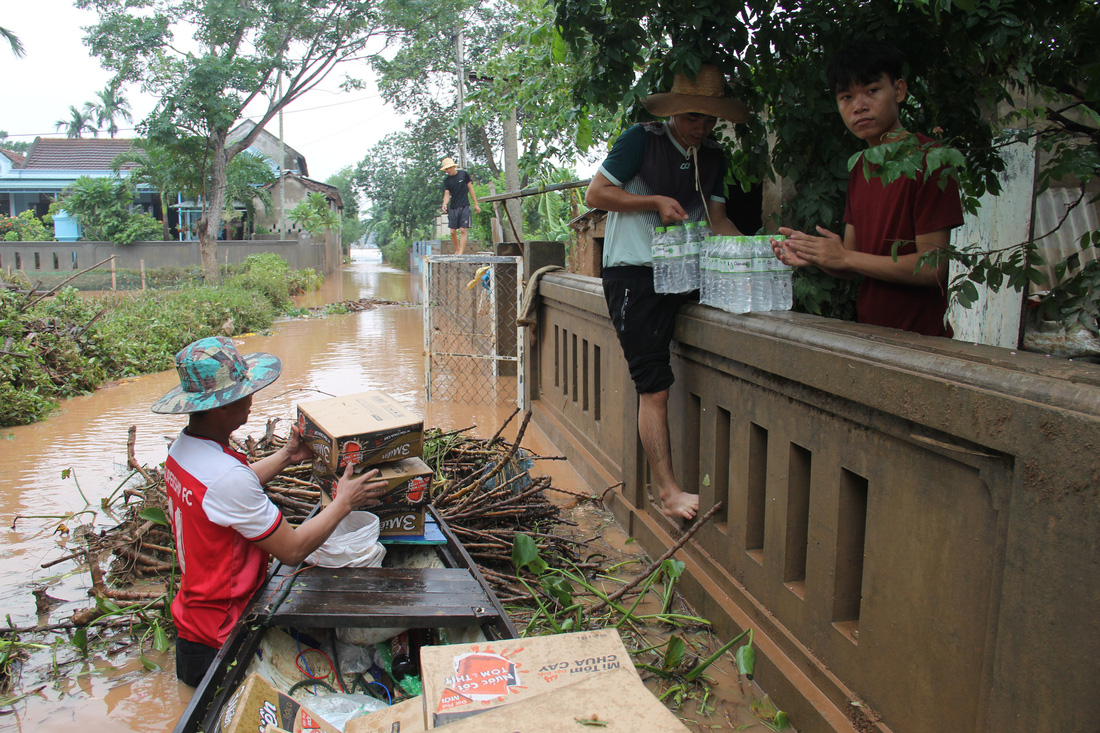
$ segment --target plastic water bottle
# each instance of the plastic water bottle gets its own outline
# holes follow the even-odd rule
[[[766,237],[761,236],[745,237],[750,243],[750,248],[752,252],[752,272],[750,289],[751,297],[751,310],[755,312],[769,311],[773,309],[773,296],[772,263],[775,258]]]
[[[754,247],[746,237],[733,237],[731,245],[730,274],[731,295],[728,301],[728,311],[732,313],[744,313],[752,311],[751,280],[753,275]]]
[[[654,231],[651,246],[651,255],[653,266],[654,290],[658,293],[669,293],[674,291],[670,290],[671,284],[671,262],[673,255],[669,240],[669,235],[665,226],[657,226]]]
[[[702,243],[710,236],[710,230],[705,222],[688,222],[686,226],[687,235],[683,255],[685,286],[685,292],[701,288],[700,260]]]
[[[792,267],[773,257],[772,274],[775,285],[774,290],[775,295],[774,310],[790,310],[793,306]],[[784,236],[776,235],[768,238],[781,242],[785,240]]]
[[[707,237],[702,243],[698,260],[698,269],[700,269],[700,284],[698,284],[698,302],[716,308],[722,307],[722,289],[724,276],[722,269],[724,262],[722,258],[722,249],[725,244],[725,237]]]

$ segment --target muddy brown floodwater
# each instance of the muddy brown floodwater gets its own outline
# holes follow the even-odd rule
[[[44,569],[40,566],[68,553],[62,518],[80,511],[97,512],[96,522],[107,527],[117,523],[98,508],[127,478],[127,432],[136,425],[135,457],[146,466],[163,462],[168,442],[183,427],[186,418],[151,414],[148,406],[178,382],[174,370],[128,380],[64,402],[46,421],[0,431],[0,611],[17,627],[63,621],[76,609],[88,605],[89,578],[83,568],[69,561]],[[385,306],[363,312],[278,322],[269,334],[236,336],[241,352],[268,351],[284,360],[281,379],[258,394],[249,421],[236,435],[262,435],[268,418],[282,419],[281,433],[293,418],[297,401],[374,389],[384,390],[424,417],[426,426],[450,430],[476,426],[471,435],[490,438],[514,409],[514,404],[489,407],[440,402],[425,403],[422,311],[416,306]],[[146,643],[145,658],[162,668],[151,672],[142,665],[134,644],[82,659],[68,647],[55,656],[45,651],[32,655],[24,670],[21,693],[33,692],[12,707],[0,710],[0,730],[48,732],[82,730],[101,732],[170,730],[190,698],[191,689],[176,682],[172,655],[150,652]],[[352,263],[328,279],[323,290],[301,298],[302,307],[365,298],[416,302],[418,279],[381,263],[376,251],[360,251]],[[564,461],[542,461],[537,468],[562,489],[587,490],[577,473]],[[533,424],[527,429],[522,445],[540,455],[553,456],[559,452]],[[31,589],[42,589],[60,601],[44,615],[38,615]],[[604,531],[605,541],[622,551],[627,538],[613,526]],[[514,440],[518,418],[504,433]],[[737,692],[737,680],[720,686]],[[591,524],[608,521],[596,512]],[[728,718],[707,721],[724,727]]]

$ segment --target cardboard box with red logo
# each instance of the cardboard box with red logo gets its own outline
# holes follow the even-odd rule
[[[297,423],[303,438],[317,454],[312,469],[317,476],[341,475],[349,463],[354,464],[356,472],[361,472],[376,464],[421,456],[423,448],[423,420],[389,395],[378,390],[299,403]]]
[[[489,730],[513,733],[542,733],[546,731],[578,731],[591,730],[603,733],[689,733],[689,729],[650,691],[635,672],[625,669],[616,669],[587,676],[559,688],[488,710],[473,717],[448,723],[444,729],[450,733],[484,733]],[[369,733],[377,732],[368,728]]]
[[[560,689],[577,682],[609,671],[622,669],[637,677],[631,658],[615,629],[600,630],[468,644],[421,647],[421,671],[424,694],[425,718],[429,728],[436,728],[479,713]]]
[[[338,729],[326,722],[296,700],[278,691],[261,675],[254,673],[247,677],[245,681],[224,705],[211,733],[250,733],[263,730],[270,725],[295,733],[339,733]]]
[[[424,533],[425,506],[431,499],[431,486],[434,474],[431,468],[420,458],[411,458],[399,461],[374,465],[366,470],[379,470],[378,480],[387,481],[387,488],[382,498],[383,504],[362,508],[380,517],[380,536],[417,535]],[[334,475],[314,476],[315,480],[320,485],[322,505],[327,505],[334,496],[339,477]]]

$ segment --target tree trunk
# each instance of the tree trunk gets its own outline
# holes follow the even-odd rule
[[[510,192],[519,191],[517,117],[514,108],[507,118],[503,120],[503,130],[505,181],[506,189]],[[505,235],[506,239],[522,244],[523,237],[521,205],[519,198],[506,200],[505,206],[510,224],[506,228]]]
[[[220,133],[211,137],[212,149],[209,188],[203,198],[203,212],[199,224],[199,238],[200,260],[204,279],[207,284],[217,284],[220,280],[220,272],[217,260],[217,236],[221,226],[225,205],[227,174],[226,133]]]

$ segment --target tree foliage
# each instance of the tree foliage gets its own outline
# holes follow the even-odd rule
[[[119,82],[135,82],[160,99],[144,126],[150,140],[166,145],[193,136],[205,142],[200,160],[205,184],[200,229],[200,254],[205,277],[217,280],[216,239],[226,205],[226,173],[229,162],[252,144],[265,125],[282,109],[311,90],[340,64],[368,57],[379,50],[366,48],[373,37],[385,35],[387,9],[383,0],[253,0],[247,3],[211,2],[194,3],[189,0],[77,0],[78,7],[98,11],[100,22],[89,28],[86,43]],[[258,109],[256,126],[248,135],[230,144],[227,135],[248,109]],[[350,78],[344,84],[357,86]]]
[[[557,20],[569,45],[587,64],[576,85],[576,104],[624,110],[627,121],[645,116],[637,101],[653,90],[667,87],[676,72],[693,73],[703,63],[715,63],[730,76],[734,94],[745,100],[757,115],[734,130],[734,180],[745,186],[774,174],[792,179],[798,194],[784,205],[783,223],[796,227],[840,226],[850,158],[861,150],[861,143],[845,131],[823,75],[828,61],[839,48],[857,36],[876,37],[896,44],[909,58],[910,101],[903,107],[903,124],[909,129],[936,135],[962,153],[956,171],[970,210],[984,192],[998,193],[997,175],[1004,167],[997,150],[1015,139],[1034,141],[1040,158],[1039,189],[1056,184],[1079,189],[1082,202],[1096,203],[1095,182],[1100,166],[1100,61],[1091,46],[1100,21],[1100,5],[1091,0],[940,0],[836,2],[816,0],[783,3],[755,0],[742,4],[710,2],[675,5],[653,0],[627,4],[584,0],[556,0]],[[947,251],[967,272],[951,283],[952,296],[965,306],[974,300],[979,284],[995,289],[1040,281],[1038,242],[1000,242],[988,255],[969,248]],[[1057,266],[1069,276],[1044,302],[1067,323],[1080,322],[1095,331],[1097,264],[1078,267],[1077,254]],[[883,149],[883,170],[887,176],[910,167],[924,153],[892,145]],[[804,279],[800,289],[805,310],[826,312],[833,297]],[[1096,245],[1092,231],[1078,242],[1082,251]],[[775,136],[774,148],[766,144],[768,133]]]
[[[151,239],[160,233],[160,225],[152,216],[132,209],[133,192],[129,182],[115,178],[96,178],[82,176],[61,194],[60,200],[51,205],[51,210],[60,207],[73,216],[81,225],[84,239],[92,241],[106,241],[121,245],[128,245],[135,241]]]
[[[446,143],[438,137],[435,129],[421,125],[406,131],[389,135],[372,148],[356,168],[355,184],[371,202],[367,229],[376,234],[384,244],[394,235],[408,240],[420,235],[427,235],[442,202],[442,174],[438,170],[442,154],[441,145]]]
[[[82,137],[86,131],[98,137],[98,129],[95,125],[94,114],[87,111],[81,111],[71,104],[69,108],[70,116],[69,120],[61,119],[55,122],[55,128],[60,131],[64,131],[67,138],[76,139]]]
[[[120,129],[115,121],[116,117],[128,122],[133,120],[129,102],[122,96],[117,83],[113,83],[96,93],[96,98],[92,101],[85,103],[85,113],[90,117],[94,117],[97,126],[114,138]]]

